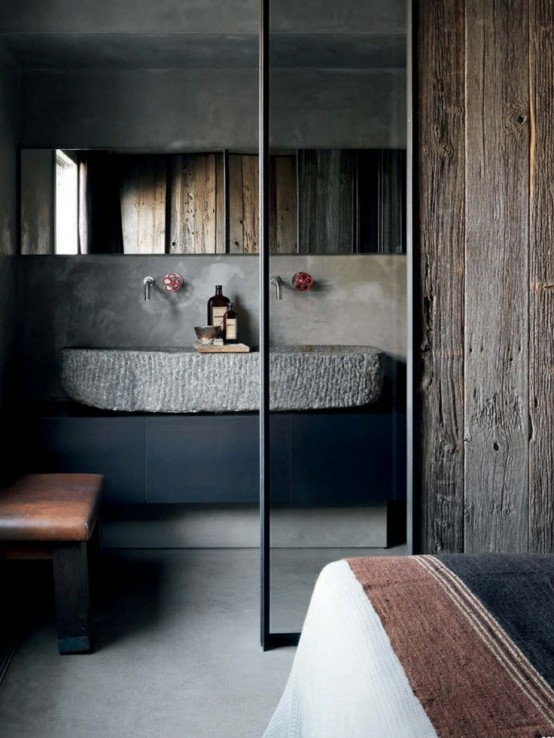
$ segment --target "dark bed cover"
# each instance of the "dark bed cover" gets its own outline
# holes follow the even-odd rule
[[[545,738],[554,734],[554,555],[460,555],[363,558],[348,560],[348,564],[378,614],[415,694],[439,736],[463,738]]]

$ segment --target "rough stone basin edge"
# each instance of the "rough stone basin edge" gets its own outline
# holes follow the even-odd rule
[[[113,411],[180,413],[209,412],[234,412],[258,409],[259,383],[259,353],[200,355],[192,349],[80,348],[62,348],[62,385],[70,398],[82,404]],[[385,355],[381,350],[370,346],[284,346],[272,348],[270,358],[270,406],[277,411],[356,407],[370,404],[378,399],[382,391]]]

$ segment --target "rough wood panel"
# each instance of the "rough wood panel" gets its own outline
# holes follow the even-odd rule
[[[184,154],[170,157],[170,206],[169,211],[170,229],[169,252],[180,254],[193,254],[216,253],[219,233],[222,227],[218,221],[222,216],[221,207],[218,208],[216,161],[218,157],[214,154]]]
[[[121,157],[122,171],[120,183],[123,242],[124,253],[139,254],[165,253],[166,227],[166,194],[167,184],[166,157],[162,155],[140,155],[134,156],[126,155]]]
[[[355,152],[349,150],[329,149],[301,150],[298,157],[299,175],[300,253],[354,253],[354,198]]]
[[[215,156],[216,178],[216,243],[215,247],[216,253],[226,253],[225,230],[225,220],[226,216],[225,209],[225,196],[224,167],[223,154],[218,154]]]
[[[416,381],[416,416],[414,457],[421,465],[416,471],[417,487],[415,516],[421,515],[421,549],[426,552],[463,552],[464,451],[463,436],[464,368],[464,230],[465,103],[464,80],[465,51],[464,3],[451,0],[420,0],[416,28],[418,56],[418,123],[417,156],[419,218],[419,232],[416,236],[416,267],[420,273],[420,292],[416,306],[416,324],[420,323],[419,351],[415,361]]]
[[[524,0],[466,0],[467,157],[466,164],[466,264],[465,420],[466,430],[465,475],[465,552],[527,551],[528,543],[528,352],[528,288],[529,132],[528,2]]]
[[[244,155],[242,158],[243,182],[243,199],[244,205],[243,216],[244,238],[244,253],[258,253],[259,247],[259,228],[258,215],[259,193],[258,180],[259,176],[258,157],[254,155]]]
[[[299,209],[299,253],[317,253],[316,235],[311,225],[316,223],[317,217],[317,191],[313,185],[317,180],[317,160],[315,151],[300,150],[298,154],[299,175],[298,179],[299,195],[298,205]]]
[[[258,157],[254,155],[229,155],[229,201],[230,253],[258,253],[259,245],[258,204]]]
[[[405,208],[404,204],[406,196],[405,188],[406,174],[406,151],[398,149],[383,149],[380,153],[380,167],[379,178],[380,182],[379,195],[379,230],[378,253],[405,253]]]
[[[554,250],[552,244],[554,229],[554,96],[554,4],[549,0],[535,0],[530,5],[532,14],[530,19],[532,100],[533,115],[531,123],[535,136],[531,162],[531,176],[529,274],[530,285],[529,324],[529,414],[531,426],[529,454],[529,549],[535,552],[554,553],[554,423],[552,419],[554,408]]]
[[[270,247],[272,253],[291,254],[297,253],[297,172],[295,155],[276,155],[271,157],[270,164]]]
[[[244,215],[244,206],[242,194],[243,188],[242,156],[230,153],[229,158],[229,253],[244,253],[243,235],[244,227],[243,221]]]

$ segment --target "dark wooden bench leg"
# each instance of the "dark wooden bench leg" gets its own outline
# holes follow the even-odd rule
[[[90,609],[89,577],[87,544],[83,542],[57,544],[53,550],[53,565],[58,633],[58,645],[60,654],[66,654],[87,652],[91,650],[91,643],[89,627]]]

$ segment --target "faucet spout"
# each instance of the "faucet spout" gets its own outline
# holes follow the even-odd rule
[[[151,276],[146,276],[143,281],[144,287],[144,300],[149,302],[150,298],[151,288],[155,283],[155,279]]]
[[[270,280],[270,285],[275,285],[275,292],[276,300],[282,300],[282,281],[280,276],[273,276]]]

